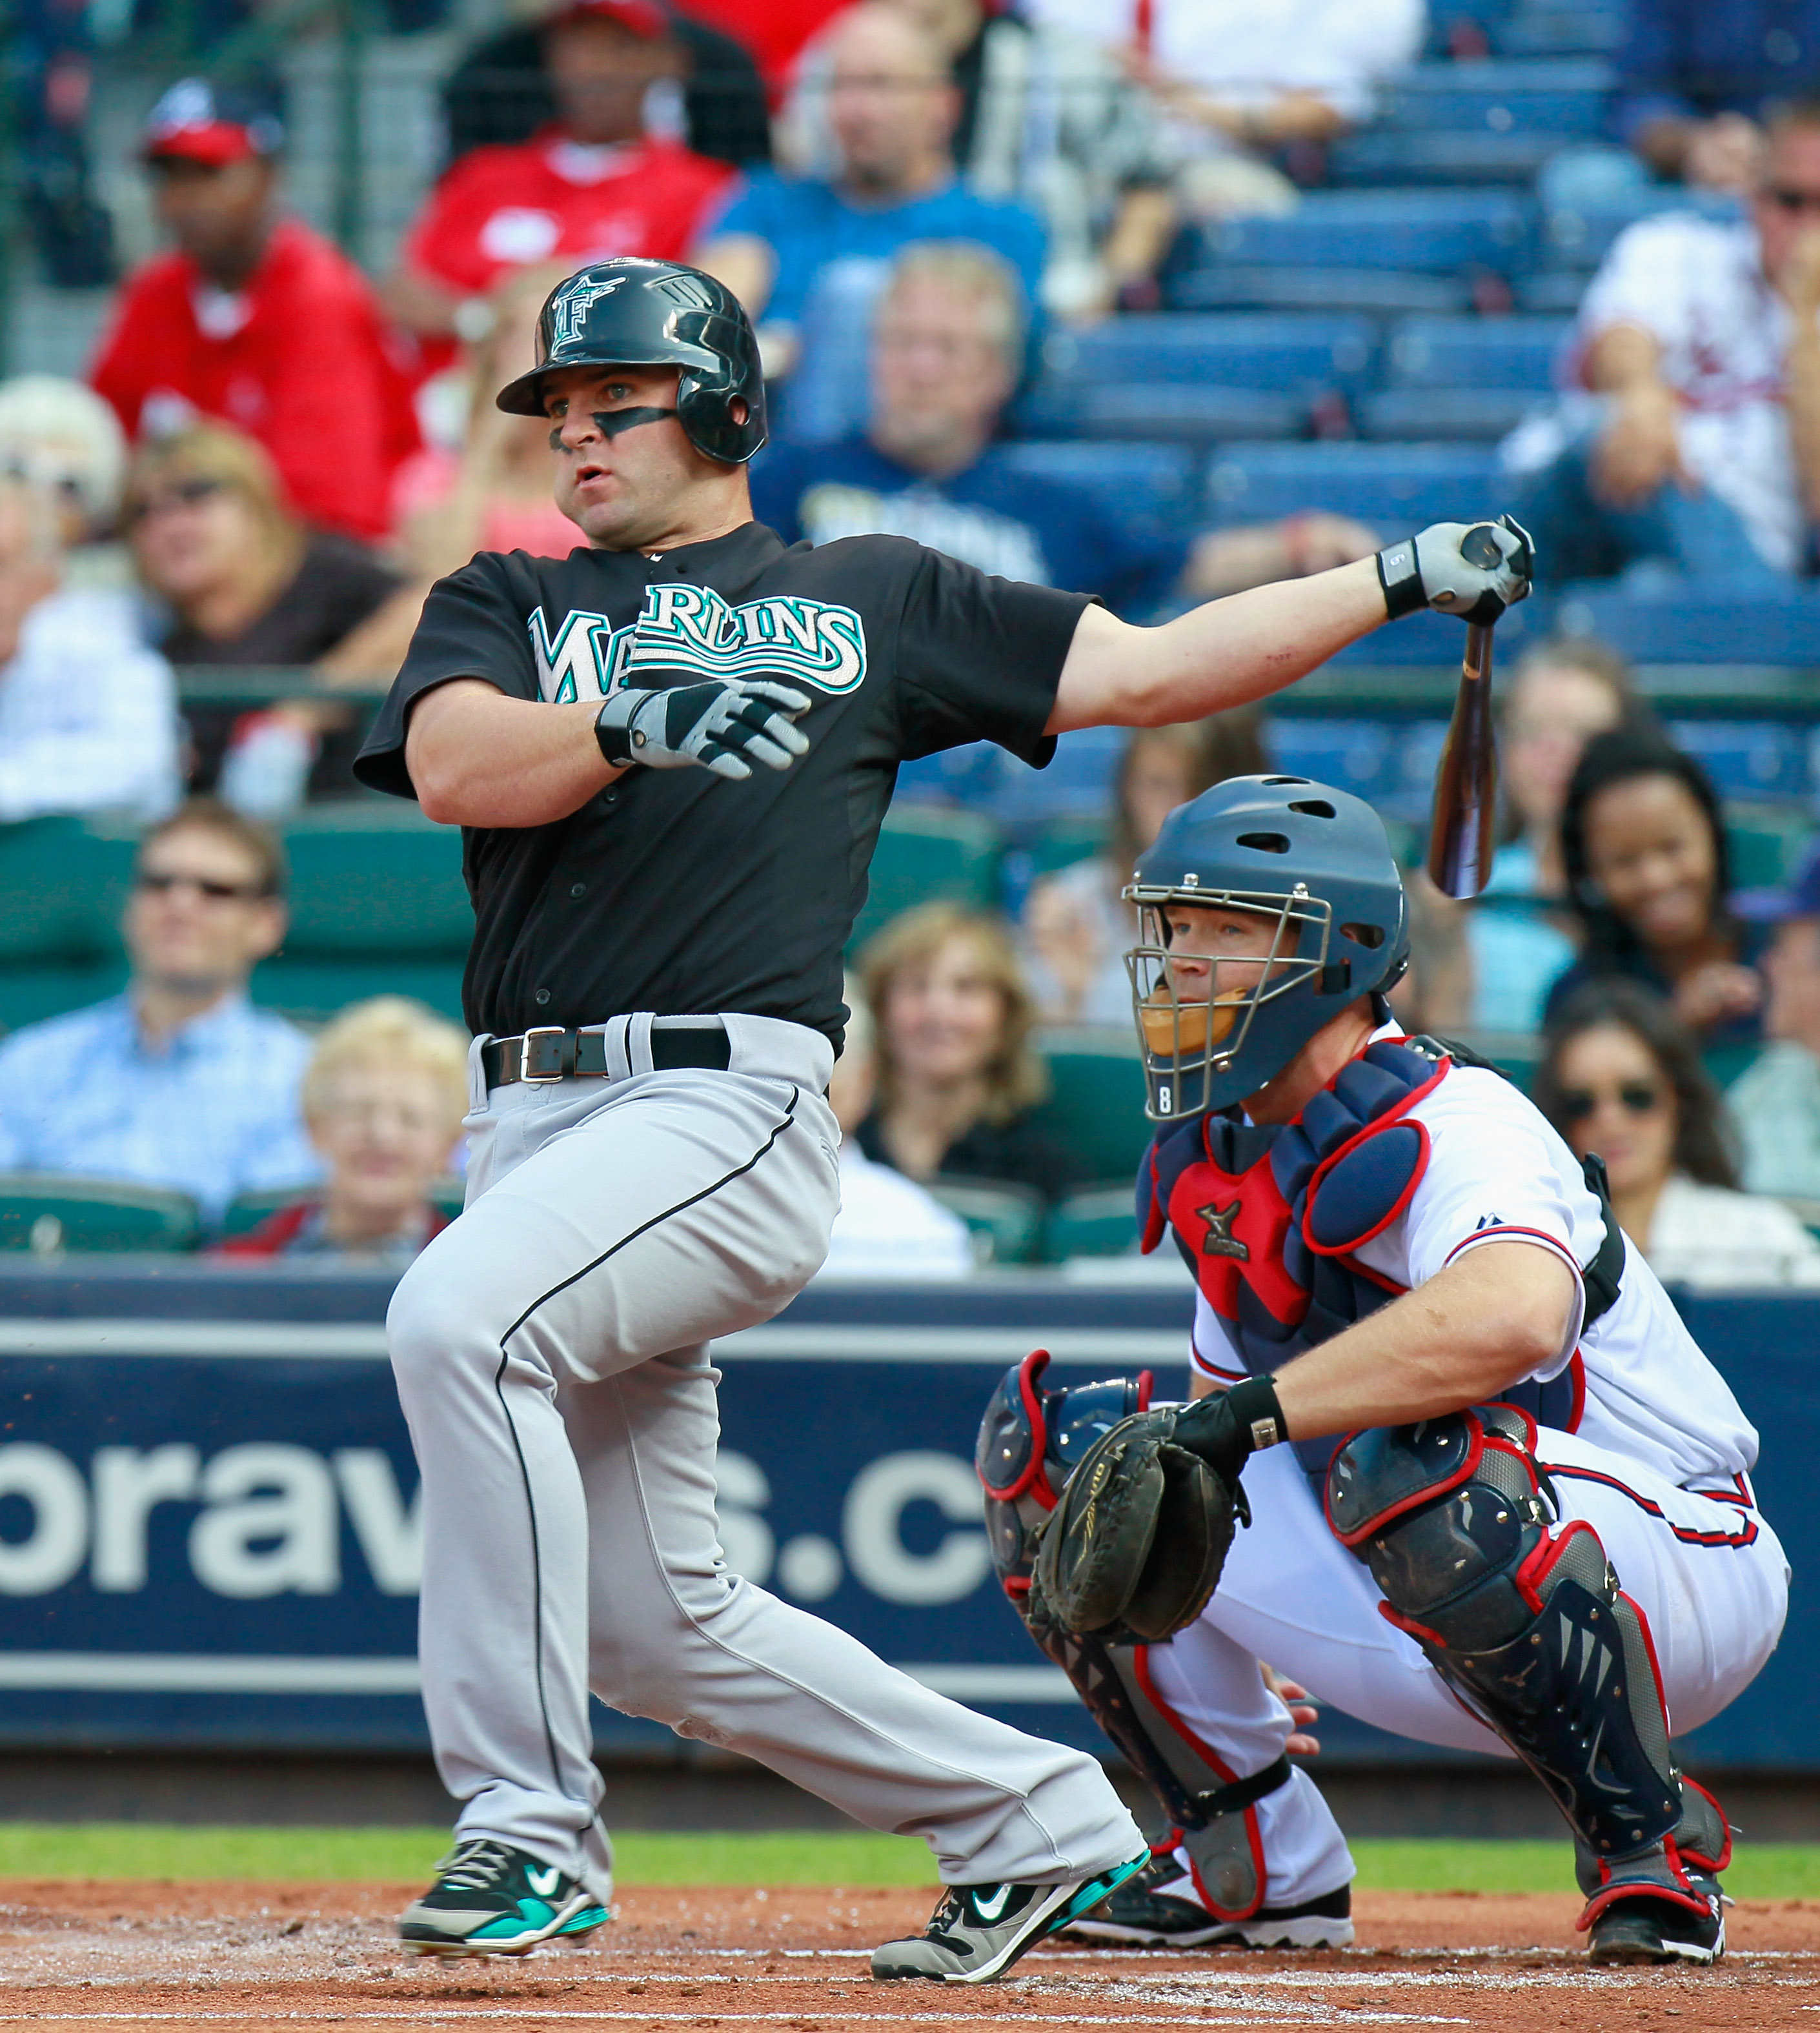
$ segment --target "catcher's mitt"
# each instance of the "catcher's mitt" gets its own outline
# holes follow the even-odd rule
[[[1234,1537],[1235,1516],[1249,1526],[1251,1518],[1241,1485],[1227,1483],[1201,1458],[1171,1443],[1178,1413],[1163,1409],[1125,1417],[1085,1453],[1039,1533],[1027,1614],[1034,1625],[1050,1621],[1073,1634],[1099,1634],[1114,1642],[1157,1642],[1168,1638],[1196,1619],[1215,1591]]]

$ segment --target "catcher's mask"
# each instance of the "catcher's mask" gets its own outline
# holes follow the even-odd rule
[[[1382,822],[1364,800],[1304,778],[1278,775],[1228,779],[1170,814],[1122,894],[1140,911],[1140,942],[1126,955],[1152,1120],[1164,1122],[1234,1104],[1260,1089],[1335,1016],[1362,994],[1381,995],[1402,975],[1408,960],[1407,901]],[[1193,955],[1205,970],[1172,954],[1171,911],[1245,912],[1269,930],[1268,949]],[[1248,987],[1217,990],[1221,963],[1245,963],[1253,972]]]

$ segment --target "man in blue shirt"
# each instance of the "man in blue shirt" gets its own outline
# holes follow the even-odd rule
[[[309,1043],[293,1025],[249,1005],[245,989],[253,966],[280,944],[286,923],[279,848],[264,830],[213,800],[186,803],[144,837],[122,930],[133,975],[123,995],[21,1030],[0,1047],[0,1169],[76,1174],[179,1189],[193,1195],[212,1222],[238,1192],[313,1179],[320,1168],[304,1131],[298,1099]]]
[[[827,441],[863,416],[865,334],[873,301],[891,259],[908,242],[934,239],[975,241],[994,249],[1020,277],[1028,304],[1035,305],[1046,254],[1046,230],[1035,212],[1017,200],[983,199],[961,182],[951,149],[960,99],[938,47],[904,13],[885,6],[856,7],[834,33],[830,52],[828,122],[840,168],[832,181],[758,171],[736,192],[691,259],[732,288],[757,325],[767,374],[773,380],[803,368],[785,411],[788,433]]]
[[[907,248],[893,267],[872,326],[870,419],[865,432],[829,446],[773,445],[751,468],[755,514],[789,541],[883,534],[907,536],[994,575],[1096,594],[1122,616],[1139,618],[1171,596],[1204,599],[1353,561],[1376,548],[1373,533],[1342,517],[1309,514],[1275,525],[1199,534],[1164,519],[1144,503],[1117,503],[1086,488],[1038,477],[994,444],[1002,411],[1019,380],[1024,313],[1018,280],[1000,259],[982,248],[934,241]]]

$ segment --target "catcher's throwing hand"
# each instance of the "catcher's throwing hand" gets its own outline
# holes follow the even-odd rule
[[[1395,620],[1426,605],[1480,625],[1493,623],[1511,605],[1526,597],[1533,587],[1534,548],[1528,533],[1507,514],[1495,522],[1435,523],[1415,537],[1377,552],[1377,564],[1389,618]]]
[[[1297,1683],[1277,1673],[1268,1663],[1260,1662],[1262,1677],[1268,1689],[1285,1703],[1295,1727],[1286,1739],[1284,1747],[1288,1754],[1309,1756],[1317,1754],[1320,1748],[1319,1739],[1309,1732],[1318,1720],[1318,1710],[1306,1690]]]
[[[810,698],[792,687],[769,679],[710,682],[664,690],[620,689],[610,695],[595,721],[597,739],[605,759],[617,768],[635,763],[660,769],[699,765],[729,779],[748,778],[754,761],[781,772],[808,750],[809,740],[792,721],[810,709]]]

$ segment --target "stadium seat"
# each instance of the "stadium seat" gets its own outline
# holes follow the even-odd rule
[[[1366,130],[1339,140],[1328,154],[1329,174],[1337,185],[1358,186],[1430,185],[1448,187],[1498,185],[1527,189],[1546,162],[1562,145],[1562,137],[1548,131],[1473,129],[1411,130],[1394,128]]]
[[[1274,394],[1364,386],[1374,359],[1375,328],[1369,320],[1357,316],[1209,315],[1117,317],[1084,331],[1058,332],[1045,342],[1039,396],[1048,390],[1069,401],[1086,385],[1176,383],[1252,389]]]
[[[975,908],[988,908],[995,897],[1000,844],[998,832],[990,822],[974,813],[913,806],[887,812],[872,864],[868,898],[854,930],[854,944],[858,945],[890,919],[918,904],[949,899]]]
[[[1084,1191],[1066,1197],[1049,1215],[1043,1231],[1043,1257],[1048,1263],[1062,1263],[1075,1257],[1118,1256],[1133,1252],[1138,1242],[1133,1189],[1125,1185]]]
[[[1115,775],[1129,736],[1120,728],[1094,728],[1065,734],[1058,738],[1055,755],[1046,769],[1038,771],[1006,754],[990,808],[993,818],[1006,833],[1024,838],[1062,818],[1081,822],[1102,819],[1110,808]]]
[[[1608,55],[1615,53],[1624,39],[1627,24],[1624,9],[1562,6],[1496,11],[1489,24],[1491,47],[1499,57],[1511,58]]]
[[[462,874],[462,841],[456,829],[432,825],[409,803],[376,800],[308,811],[286,828],[285,844],[290,865],[290,923],[283,951],[289,956],[309,954],[410,956],[466,953],[473,930],[472,911]]]
[[[1700,720],[1672,720],[1668,729],[1676,744],[1697,759],[1726,799],[1773,801],[1806,799],[1811,791],[1808,729],[1780,721]]]
[[[1548,135],[1557,142],[1604,137],[1607,98],[1616,80],[1610,64],[1595,58],[1421,64],[1405,71],[1384,87],[1380,96],[1380,127],[1413,131]]]
[[[1729,1043],[1707,1046],[1701,1054],[1703,1064],[1715,1083],[1723,1090],[1734,1084],[1754,1064],[1761,1052],[1762,1046],[1748,1043]]]
[[[1361,436],[1374,440],[1419,440],[1438,439],[1494,444],[1500,441],[1537,405],[1537,395],[1511,390],[1405,388],[1376,391],[1362,399],[1354,412]]]
[[[1005,753],[994,744],[981,740],[909,761],[899,766],[894,793],[894,803],[958,806],[982,810],[989,806],[999,781],[1000,768]]]
[[[1354,313],[1379,316],[1416,313],[1462,313],[1471,307],[1472,283],[1465,277],[1404,270],[1315,266],[1276,268],[1222,262],[1215,265],[1193,265],[1163,276],[1164,301],[1174,313],[1225,311]]]
[[[1498,389],[1545,395],[1553,384],[1555,363],[1571,329],[1571,320],[1526,316],[1507,316],[1492,319],[1465,317],[1412,317],[1403,321],[1391,334],[1387,351],[1387,387],[1397,389]]]
[[[100,1001],[120,992],[125,984],[127,972],[124,959],[117,955],[114,959],[81,964],[10,964],[0,965],[0,1033],[5,1033]]]
[[[1309,424],[1312,399],[1305,395],[1275,394],[1249,388],[1196,387],[1178,382],[1140,382],[1046,388],[1034,397],[1019,417],[1023,427],[1064,436],[1201,446],[1229,439],[1279,440],[1301,436]]]
[[[465,964],[462,957],[428,958],[403,955],[394,959],[376,953],[339,957],[331,954],[291,956],[285,953],[256,967],[250,987],[253,1002],[308,1025],[323,1023],[351,1004],[384,994],[411,997],[454,1023],[463,1023],[462,988]]]
[[[1015,1185],[938,1177],[930,1182],[929,1189],[934,1197],[968,1225],[976,1252],[984,1262],[1004,1264],[1024,1264],[1035,1260],[1041,1241],[1043,1222],[1043,1202],[1033,1191]]]
[[[1792,881],[1816,836],[1812,812],[1799,807],[1732,803],[1728,801],[1725,811],[1727,841],[1732,887],[1739,892],[1779,890]]]
[[[43,818],[0,827],[0,963],[51,960],[87,961],[111,956],[118,950],[118,923],[130,882],[134,844],[130,837],[92,830],[74,818]]]
[[[1185,518],[1199,519],[1201,483],[1196,459],[1186,447],[1172,444],[1076,440],[1009,443],[994,446],[987,455],[987,462],[1040,483],[1065,482],[1100,496],[1115,515],[1133,527],[1175,526]]]
[[[1725,664],[1820,668],[1820,592],[1794,583],[1779,595],[1754,586],[1729,590],[1721,582],[1671,583],[1659,592],[1620,591],[1586,582],[1567,589],[1559,602],[1558,620],[1566,632],[1597,636],[1638,662],[1647,664]]]
[[[1041,1114],[1050,1133],[1080,1155],[1095,1178],[1109,1182],[1133,1178],[1153,1131],[1144,1114],[1144,1091],[1135,1035],[1115,1027],[1052,1029],[1040,1035],[1037,1041],[1050,1069],[1053,1092]]]
[[[1431,521],[1469,518],[1488,511],[1497,492],[1492,453],[1486,447],[1436,444],[1387,444],[1341,441],[1290,445],[1230,446],[1217,451],[1210,462],[1208,482],[1210,519],[1216,527],[1271,519],[1314,509],[1348,514],[1391,535],[1420,528]]]
[[[1432,803],[1436,771],[1447,723],[1439,720],[1405,721],[1284,717],[1271,722],[1271,750],[1279,769],[1346,790],[1372,803],[1384,816],[1413,822],[1425,818]]]
[[[314,1189],[308,1185],[301,1184],[288,1188],[271,1189],[242,1194],[232,1201],[223,1218],[220,1233],[226,1237],[247,1234],[276,1211]],[[465,1191],[461,1180],[451,1178],[436,1181],[430,1191],[431,1201],[445,1217],[451,1219],[462,1210]]]
[[[1511,269],[1529,260],[1534,241],[1535,214],[1532,201],[1504,191],[1436,191],[1423,189],[1313,193],[1304,197],[1294,211],[1284,216],[1223,220],[1198,228],[1201,250],[1193,265],[1216,271],[1227,263],[1282,268],[1403,270],[1446,275],[1474,268]]]
[[[1597,267],[1620,234],[1638,220],[1674,211],[1695,211],[1704,217],[1721,221],[1739,218],[1740,211],[1736,200],[1689,192],[1683,185],[1645,185],[1633,192],[1595,203],[1564,204],[1549,208],[1543,221],[1543,243],[1553,264],[1584,272]]]
[[[112,1180],[23,1172],[0,1174],[0,1249],[51,1256],[66,1251],[183,1252],[194,1249],[200,1236],[200,1216],[195,1200],[182,1192]]]

